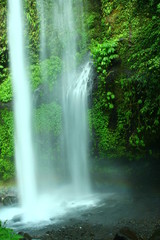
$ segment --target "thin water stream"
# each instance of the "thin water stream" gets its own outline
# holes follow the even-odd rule
[[[18,186],[19,192],[20,202],[23,208],[26,213],[31,210],[29,209],[36,204],[37,198],[37,194],[35,172],[35,163],[34,148],[32,134],[32,105],[30,83],[29,75],[26,70],[27,66],[26,61],[25,45],[24,30],[24,25],[23,6],[21,0],[9,0],[8,31],[8,35],[10,55],[10,61],[12,76],[12,80],[14,99],[14,113],[15,125],[14,123],[15,131],[15,152],[16,166]]]
[[[74,194],[81,196],[82,195],[90,192],[90,185],[88,169],[88,140],[87,105],[88,92],[87,85],[90,79],[90,75],[91,67],[88,61],[85,66],[84,66],[80,75],[78,73],[76,58],[77,50],[77,41],[76,20],[74,15],[73,6],[73,1],[71,0],[65,1],[59,0],[55,2],[54,15],[54,23],[58,36],[61,39],[61,43],[63,47],[62,55],[63,59],[62,74],[62,99],[64,122],[63,145],[64,152],[64,156],[68,170],[68,175],[73,186]],[[82,13],[83,5],[83,1],[78,1],[78,5],[80,3],[81,15]],[[82,26],[83,29],[83,23]]]

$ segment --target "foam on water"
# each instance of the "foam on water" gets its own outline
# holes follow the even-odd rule
[[[21,207],[5,207],[1,209],[0,218],[4,223],[7,220],[9,226],[15,227],[21,225],[25,224],[27,227],[31,227],[36,226],[38,227],[52,223],[57,223],[63,217],[70,213],[75,213],[79,211],[79,210],[84,211],[90,208],[92,209],[100,204],[100,202],[104,196],[103,197],[98,194],[94,194],[86,195],[85,198],[79,198],[79,199],[71,197],[72,190],[72,186],[64,186],[57,190],[52,193],[48,194],[41,195],[41,196],[37,202],[36,207],[32,208],[31,211],[26,212],[25,213],[23,208]],[[66,199],[64,200],[63,201],[64,191],[66,194]],[[107,194],[107,198],[109,195],[111,194]]]

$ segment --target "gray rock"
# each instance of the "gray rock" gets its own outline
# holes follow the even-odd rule
[[[117,234],[115,235],[114,240],[140,240],[140,239],[135,232],[127,227],[123,227],[125,228],[121,228]]]
[[[32,237],[27,233],[21,232],[17,233],[22,236],[23,236],[22,240],[32,240]]]
[[[22,220],[22,216],[21,215],[17,215],[13,217],[12,220],[12,221],[16,223],[16,222],[20,222]]]
[[[160,240],[160,229],[157,229],[152,235],[150,239],[148,240]]]
[[[18,198],[15,196],[5,196],[2,200],[3,205],[6,206],[12,206],[18,203]]]

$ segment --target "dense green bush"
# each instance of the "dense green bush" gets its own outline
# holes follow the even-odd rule
[[[14,232],[13,230],[5,227],[5,225],[3,225],[0,221],[0,239],[3,240],[19,240],[23,238],[23,237],[15,233]]]
[[[14,166],[13,157],[14,153],[13,140],[13,134],[14,136],[13,127],[13,112],[6,109],[2,110],[1,109],[0,116],[0,151],[0,176],[3,180],[7,180],[14,176]]]
[[[126,155],[125,148],[129,154],[136,153],[140,156],[148,152],[152,153],[154,149],[158,148],[160,124],[160,110],[159,106],[160,100],[159,96],[160,88],[159,80],[160,76],[160,22],[159,18],[160,6],[157,1],[148,1],[148,5],[142,1],[127,1],[119,0],[120,1],[101,0],[101,32],[98,39],[91,41],[91,50],[95,64],[98,73],[98,77],[93,96],[93,105],[91,110],[94,135],[94,148],[99,150],[101,156],[105,151],[110,156],[117,151],[112,147],[118,148],[117,157],[121,153]],[[113,44],[113,50],[111,46],[107,46],[108,43]],[[108,137],[109,141],[106,140]]]
[[[55,84],[59,74],[60,74],[61,68],[61,62],[60,58],[55,56],[51,56],[51,58],[43,60],[42,62],[31,65],[30,70],[31,74],[32,86],[34,90],[38,88],[39,86],[44,85],[48,87],[51,91],[53,89],[54,85]]]
[[[10,76],[7,77],[6,75],[6,79],[0,84],[0,101],[3,102],[8,102],[12,100],[12,89],[11,80]]]
[[[118,55],[116,53],[117,42],[114,40],[103,40],[103,43],[97,43],[93,42],[91,48],[91,54],[92,52],[94,62],[98,73],[101,78],[102,79],[106,78],[107,74],[107,68],[112,65],[111,64],[113,60],[114,59],[118,58]]]

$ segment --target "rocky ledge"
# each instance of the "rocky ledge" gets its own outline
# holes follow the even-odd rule
[[[127,226],[123,227],[117,226],[112,228],[106,227],[107,226],[96,224],[98,225],[93,225],[81,223],[77,223],[70,226],[64,226],[58,229],[53,227],[53,229],[48,231],[41,235],[41,234],[34,235],[23,232],[19,232],[20,235],[23,236],[23,240],[160,240],[160,226],[149,234],[148,229],[146,228],[142,229],[142,231],[137,231],[135,230],[135,226],[134,224],[132,228]],[[152,225],[151,228],[153,227]]]
[[[12,206],[18,204],[18,200],[17,191],[15,187],[6,188],[5,186],[5,188],[1,188],[0,191],[0,204],[4,205],[5,206]]]

